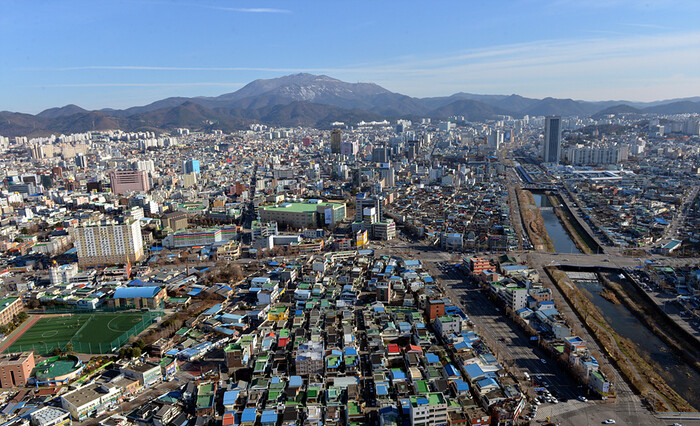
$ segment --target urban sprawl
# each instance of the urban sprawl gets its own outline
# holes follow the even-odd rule
[[[611,114],[596,118],[560,117],[506,117],[485,122],[408,120],[332,124],[328,130],[255,126],[233,133],[176,129],[166,133],[106,131],[44,137],[0,137],[0,267],[2,299],[0,303],[0,421],[3,426],[123,425],[358,426],[453,426],[525,424],[537,422],[661,424],[699,417],[700,371],[700,128],[698,115],[633,117]],[[674,359],[664,362],[647,343]],[[631,333],[641,333],[649,338],[636,342]]]

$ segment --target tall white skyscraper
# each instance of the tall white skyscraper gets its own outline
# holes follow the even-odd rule
[[[545,137],[543,149],[543,159],[545,163],[551,163],[558,164],[561,157],[561,116],[550,116],[545,118]]]

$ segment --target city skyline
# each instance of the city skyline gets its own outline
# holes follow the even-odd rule
[[[374,82],[389,90],[416,97],[446,96],[460,91],[483,94],[514,94],[540,98],[548,96],[592,101],[605,100],[651,101],[700,95],[699,57],[687,54],[700,47],[700,32],[692,30],[699,6],[682,1],[652,1],[640,5],[611,1],[582,6],[570,1],[517,2],[504,7],[447,2],[428,6],[417,3],[360,3],[353,8],[338,4],[268,2],[264,4],[236,2],[127,2],[95,4],[77,1],[54,4],[6,2],[0,33],[9,42],[4,55],[8,65],[0,70],[2,109],[29,113],[73,103],[87,109],[118,108],[142,105],[170,96],[213,96],[235,91],[252,80],[302,72],[328,75],[348,82]]]

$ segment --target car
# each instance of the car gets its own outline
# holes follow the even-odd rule
[[[547,362],[544,358],[541,358],[540,361],[544,364],[548,363]]]
[[[502,342],[505,342],[507,340],[503,337],[502,336],[499,340]]]
[[[617,422],[613,419],[608,419],[602,422],[604,424],[614,424]]]
[[[588,401],[587,398],[586,398],[583,396],[579,396],[577,399],[582,402],[586,402]]]

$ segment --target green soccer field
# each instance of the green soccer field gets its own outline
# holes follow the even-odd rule
[[[64,348],[67,343],[72,343],[75,351],[85,353],[109,353],[114,351],[116,344],[120,346],[127,341],[133,335],[137,334],[149,325],[155,314],[151,312],[118,312],[114,313],[74,314],[59,316],[47,316],[41,318],[25,332],[8,348],[6,352],[19,352],[33,349],[40,353],[49,353],[56,347]],[[136,329],[132,330],[136,325]]]

